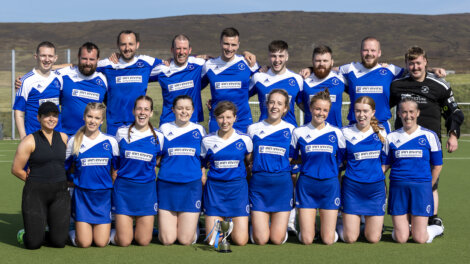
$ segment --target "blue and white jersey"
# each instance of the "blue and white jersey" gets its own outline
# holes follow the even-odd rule
[[[158,178],[166,181],[180,183],[185,183],[201,179],[202,175],[201,166],[201,143],[203,138],[206,134],[204,129],[201,125],[190,122],[186,127],[179,127],[173,122],[162,124],[159,130],[163,136],[160,146],[160,149],[162,153],[161,164],[158,175]]]
[[[432,131],[419,126],[418,126],[417,130],[410,134],[406,133],[402,128],[394,131],[387,136],[387,142],[385,150],[387,157],[385,163],[386,164],[391,166],[390,180],[422,182],[432,181],[431,166],[443,164],[441,145],[438,136]]]
[[[371,183],[386,179],[381,167],[383,158],[385,146],[380,140],[377,134],[373,130],[371,126],[367,132],[362,132],[354,125],[350,125],[342,128],[342,131],[346,141],[346,149],[345,158],[347,162],[345,176],[355,181],[365,183]],[[385,130],[379,130],[384,139],[387,136]]]
[[[78,155],[72,154],[75,141],[75,137],[73,137],[67,142],[66,159],[66,169],[73,165],[74,167],[73,179],[74,185],[84,189],[98,190],[99,189],[109,189],[113,187],[113,183],[111,173],[111,169],[116,167],[116,163],[119,156],[119,149],[118,144],[115,138],[100,132],[100,133],[95,139],[91,139],[83,135],[82,141]]]
[[[259,72],[253,75],[250,84],[250,97],[257,93],[258,95],[259,105],[261,114],[260,115],[259,121],[266,119],[268,117],[267,104],[267,98],[270,91],[274,89],[284,89],[289,95],[289,110],[282,119],[297,127],[297,123],[295,115],[295,104],[300,102],[300,98],[299,94],[303,88],[303,80],[301,76],[287,69],[283,74],[276,75],[271,69],[264,73]]]
[[[301,174],[317,179],[327,179],[337,177],[339,172],[338,167],[342,163],[346,145],[345,139],[340,129],[325,122],[325,127],[319,130],[314,127],[311,123],[294,129],[292,137],[292,146],[296,151],[301,153],[302,164],[301,169]]]
[[[206,60],[190,56],[187,63],[179,68],[172,60],[169,67],[164,64],[159,64],[151,71],[150,81],[158,81],[162,89],[163,105],[160,120],[160,125],[168,122],[175,121],[175,117],[172,108],[173,100],[180,95],[187,95],[192,98],[194,105],[194,111],[191,117],[191,122],[204,122],[204,117],[201,96],[201,72],[205,61]]]
[[[44,77],[37,72],[35,68],[21,78],[22,84],[16,95],[13,110],[18,110],[24,112],[24,123],[26,134],[27,135],[31,134],[40,129],[40,124],[37,118],[38,110],[40,105],[45,102],[54,102],[59,108],[60,96],[60,91],[62,87],[62,78],[54,71],[50,71],[49,76]],[[54,130],[61,131],[60,116],[59,117],[59,122]]]
[[[257,64],[251,68],[242,56],[236,55],[231,61],[227,62],[223,61],[220,57],[206,61],[203,67],[201,75],[203,78],[203,86],[210,82],[211,96],[211,106],[210,119],[216,120],[213,111],[218,103],[225,100],[232,101],[237,107],[237,120],[234,125],[234,128],[243,131],[252,123],[252,117],[249,105],[249,86],[251,76],[257,71],[259,67]]]
[[[248,127],[248,134],[253,142],[253,165],[252,172],[270,172],[274,173],[291,171],[291,168],[289,158],[292,158],[293,154],[291,149],[292,132],[295,128],[293,125],[282,120],[278,125],[272,125],[263,120],[263,121],[253,124]]]
[[[155,169],[156,165],[156,158],[161,155],[160,143],[163,137],[159,131],[155,130],[157,137],[156,140],[150,128],[146,132],[141,132],[133,127],[130,132],[130,139],[129,136],[129,126],[123,126],[118,129],[116,136],[116,139],[119,145],[120,155],[118,166],[118,171],[117,176],[138,183],[145,183],[153,181],[156,179],[156,173]]]
[[[204,160],[204,165],[209,164],[209,170],[207,176],[210,179],[226,181],[230,181],[235,179],[246,178],[247,174],[245,164],[245,156],[253,151],[253,145],[251,139],[245,134],[235,130],[229,138],[225,140],[218,136],[217,131],[205,137],[202,142],[202,150],[201,155]]]
[[[329,89],[330,97],[332,104],[326,121],[331,124],[337,127],[342,128],[342,97],[344,91],[346,87],[344,77],[336,72],[330,71],[329,75],[322,79],[317,78],[315,74],[311,74],[308,78],[304,80],[303,90],[300,95],[301,101],[304,106],[304,120],[305,124],[310,123],[312,118],[310,110],[310,102],[312,97],[319,92],[324,90],[327,88]]]
[[[365,68],[361,63],[355,62],[340,67],[340,73],[343,74],[347,82],[348,89],[346,90],[350,97],[351,105],[348,116],[348,120],[354,123],[356,122],[354,114],[354,103],[356,99],[362,96],[369,96],[375,101],[376,109],[375,117],[382,123],[387,121],[391,118],[391,114],[389,105],[390,93],[390,85],[393,80],[399,77],[403,74],[403,69],[394,65],[388,65],[387,67],[383,67],[378,64],[374,67],[370,69]]]
[[[62,119],[62,132],[63,132],[69,135],[75,134],[81,126],[85,125],[83,118],[86,105],[91,102],[103,102],[107,91],[107,84],[106,77],[101,73],[96,72],[89,76],[82,75],[76,65],[58,70],[57,73],[62,76],[63,82],[63,86],[60,95],[60,99]]]
[[[134,117],[132,113],[135,100],[139,97],[146,94],[150,74],[153,68],[162,62],[161,60],[143,55],[139,55],[134,57],[132,61],[128,62],[123,61],[122,57],[117,64],[113,63],[109,59],[99,60],[97,71],[101,72],[106,76],[108,84],[107,103],[107,123],[117,125],[123,123],[130,123],[134,121]]]

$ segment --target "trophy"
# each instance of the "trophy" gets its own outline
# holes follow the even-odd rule
[[[220,243],[218,251],[220,253],[228,253],[232,252],[230,248],[230,244],[227,240],[227,238],[230,234],[232,230],[231,225],[232,224],[231,219],[229,221],[225,220],[221,221],[220,224],[220,231],[222,232],[223,236],[222,240]]]

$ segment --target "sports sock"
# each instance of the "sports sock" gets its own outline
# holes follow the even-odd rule
[[[114,230],[113,228],[110,233],[110,240],[111,244],[115,245],[117,244],[115,240],[116,232],[115,228]]]
[[[429,237],[426,243],[431,243],[435,237],[441,235],[443,233],[444,229],[442,226],[434,225],[429,225],[431,226],[427,226],[427,232]]]
[[[337,224],[336,230],[338,235],[340,239],[344,242],[343,227],[342,223],[341,225],[340,223],[338,226]]]
[[[335,230],[335,235],[334,242],[335,244],[338,240],[339,235],[338,234]]]

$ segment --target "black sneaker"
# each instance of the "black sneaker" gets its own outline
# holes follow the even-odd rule
[[[434,225],[443,226],[443,222],[441,218],[437,217],[433,217],[435,218],[429,219],[429,225]]]

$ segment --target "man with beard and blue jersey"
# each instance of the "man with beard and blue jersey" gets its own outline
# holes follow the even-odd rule
[[[205,87],[209,82],[211,91],[211,108],[209,124],[209,132],[215,132],[218,128],[213,111],[216,105],[221,101],[228,100],[233,102],[237,107],[237,120],[233,127],[243,132],[247,132],[247,128],[252,122],[252,117],[249,105],[249,85],[251,76],[258,70],[259,66],[256,64],[251,68],[248,62],[242,56],[237,54],[240,42],[239,39],[239,32],[234,28],[227,28],[222,31],[220,38],[220,43],[222,50],[221,56],[217,58],[208,60],[204,65],[201,74],[203,83],[202,87]]]
[[[277,88],[286,90],[289,95],[289,110],[283,118],[287,122],[297,127],[297,123],[295,115],[295,104],[300,102],[299,94],[303,88],[303,80],[301,76],[287,69],[286,65],[289,56],[288,51],[288,44],[282,40],[275,40],[270,43],[268,47],[271,66],[269,70],[265,73],[260,72],[253,75],[250,85],[250,96],[258,94],[259,105],[261,114],[260,113],[259,122],[267,118],[267,96],[271,90]]]

